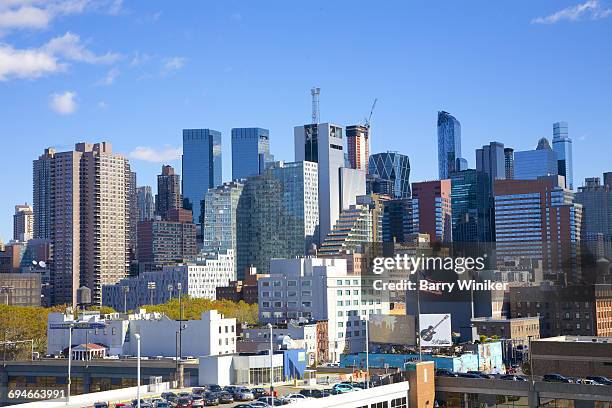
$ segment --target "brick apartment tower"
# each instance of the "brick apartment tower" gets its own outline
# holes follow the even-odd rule
[[[412,183],[413,228],[415,233],[416,232],[430,235],[430,242],[452,242],[451,179],[438,180]]]
[[[580,249],[582,222],[582,205],[574,202],[574,193],[564,187],[565,183],[563,176],[545,176],[534,180],[496,180],[494,184],[496,241],[498,263],[503,263],[504,259],[517,258],[541,259],[545,278],[561,283],[581,283]]]
[[[348,156],[351,168],[356,169],[363,170],[367,172],[370,149],[369,148],[369,130],[366,126],[358,125],[351,126],[347,126],[346,131],[348,150]]]
[[[76,304],[76,290],[83,285],[91,288],[93,304],[100,304],[102,285],[115,283],[128,275],[129,265],[130,223],[130,206],[129,191],[131,174],[128,160],[121,155],[113,154],[111,144],[106,142],[96,143],[77,143],[74,151],[56,152],[52,149],[46,149],[44,154],[34,161],[33,189],[34,193],[35,235],[42,237],[48,236],[53,246],[53,261],[51,265],[51,304]],[[43,218],[36,220],[37,215]]]
[[[164,165],[162,168],[162,173],[157,176],[157,192],[155,206],[156,208],[155,215],[160,217],[164,220],[168,219],[170,209],[178,209],[182,207],[182,202],[180,186],[181,186],[180,176],[176,174],[174,168],[168,165]]]

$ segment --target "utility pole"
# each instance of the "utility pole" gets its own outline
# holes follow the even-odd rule
[[[156,282],[152,281],[149,281],[147,285],[149,292],[150,301],[149,304],[152,305],[153,305],[153,295],[156,288]]]
[[[127,314],[127,295],[129,292],[129,286],[125,285],[121,287],[124,293],[124,314]]]
[[[179,357],[181,361],[182,359],[182,341],[183,319],[183,315],[182,300],[181,293],[182,289],[182,285],[179,281],[179,283],[177,283],[177,287],[179,298]]]

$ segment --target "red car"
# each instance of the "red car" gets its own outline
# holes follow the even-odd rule
[[[177,402],[176,408],[192,408],[191,398],[179,398]]]

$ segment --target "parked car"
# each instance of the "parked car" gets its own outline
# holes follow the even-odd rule
[[[217,393],[223,391],[223,388],[216,384],[211,384],[207,385],[208,390],[212,392]]]
[[[205,406],[204,399],[202,395],[193,395],[191,399],[191,404],[192,408],[199,407],[197,408],[203,407]]]
[[[190,398],[183,397],[179,397],[176,406],[176,408],[192,408],[191,402]]]
[[[332,388],[333,392],[336,394],[340,394],[355,391],[355,389],[352,385],[345,383],[338,383],[340,384],[335,384]]]
[[[484,373],[480,371],[470,371],[466,372],[469,374],[473,374],[477,375],[481,378],[486,379],[493,379],[496,377],[492,374],[490,374]]]
[[[251,391],[256,399],[258,399],[261,397],[268,396],[271,394],[263,388],[252,388]]]
[[[171,406],[169,402],[163,401],[159,401],[155,403],[154,408],[171,408]]]
[[[192,395],[201,395],[206,391],[205,388],[199,387],[195,387],[193,388],[192,389]]]
[[[572,383],[573,381],[559,374],[547,374],[543,376],[543,381],[547,382],[568,383]]]
[[[309,399],[307,397],[301,394],[297,393],[292,393],[294,394],[289,394],[282,397],[283,400],[291,403],[297,401]]]
[[[255,399],[255,397],[253,393],[247,388],[239,388],[234,394],[234,399],[237,401],[251,401]]]
[[[228,392],[224,391],[224,392],[219,393],[218,398],[220,404],[226,404],[233,403],[234,401],[233,395]]]
[[[250,403],[249,402],[248,406],[254,408],[268,408],[271,406],[266,403],[261,401],[254,401]]]
[[[468,373],[458,373],[457,376],[461,378],[479,379],[483,379],[480,375],[476,374]]]
[[[500,380],[515,381],[527,381],[527,379],[523,377],[516,375],[503,375],[499,377]]]
[[[602,376],[588,376],[585,378],[594,381],[599,384],[604,385],[612,385],[612,380]]]
[[[330,393],[323,390],[315,389],[301,389],[299,393],[304,396],[310,398],[320,398],[325,397],[330,395]]]
[[[192,393],[185,391],[181,391],[183,392],[179,392],[178,397],[181,398],[190,398],[191,394]]]
[[[458,374],[447,369],[437,369],[435,372],[435,376],[448,377],[458,377]]]
[[[219,402],[218,395],[212,392],[206,392],[204,395],[204,405],[207,406],[215,406],[219,405]]]
[[[109,408],[109,407],[108,403],[104,402],[97,402],[95,403],[94,404],[94,408]]]
[[[287,405],[287,402],[284,401],[280,399],[271,397],[272,396],[266,396],[264,397],[260,397],[257,401],[262,402],[268,405],[268,406],[272,406],[273,405],[274,407],[283,405]]]

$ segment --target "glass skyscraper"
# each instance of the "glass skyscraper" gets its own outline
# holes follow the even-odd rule
[[[457,167],[458,161],[461,157],[461,126],[459,121],[453,116],[447,112],[439,110],[437,123],[438,143],[438,153],[439,179],[447,179],[453,171],[459,170]]]
[[[452,218],[452,231],[453,241],[461,243],[470,242],[479,242],[483,243],[490,242],[494,239],[493,197],[489,175],[477,170],[469,169],[451,174],[451,196]]]
[[[379,153],[371,155],[369,159],[368,171],[370,176],[370,180],[368,193],[374,193],[390,195],[394,199],[410,198],[411,194],[409,177],[410,173],[410,164],[408,156],[394,152],[388,152],[384,153]]]
[[[238,276],[240,280],[247,266],[255,266],[258,273],[268,273],[271,258],[291,258],[304,255],[311,244],[318,241],[319,207],[317,164],[306,161],[291,163],[276,163],[260,175],[247,178],[237,208],[237,258]]]
[[[265,170],[266,165],[273,162],[273,156],[270,155],[269,148],[269,130],[260,128],[233,128],[231,132],[232,144],[232,179],[237,180],[260,174]]]
[[[505,160],[504,145],[501,143],[493,141],[479,149],[476,149],[476,170],[485,173],[489,178],[491,184],[498,179],[506,179],[506,165]]]
[[[566,122],[558,122],[553,124],[553,149],[556,155],[558,168],[558,174],[564,176],[566,182],[565,187],[573,191],[573,171],[572,148],[572,140],[568,135],[568,126]]]
[[[555,152],[551,148],[549,142],[545,137],[539,140],[536,150],[520,151],[514,152],[514,179],[519,180],[534,180],[540,177],[552,175],[557,175],[558,169],[557,161]]]
[[[183,148],[182,165],[183,187],[183,206],[187,209],[192,210],[195,224],[201,223],[201,203],[208,189],[222,184],[222,163],[221,140],[221,132],[210,129],[183,129]]]

